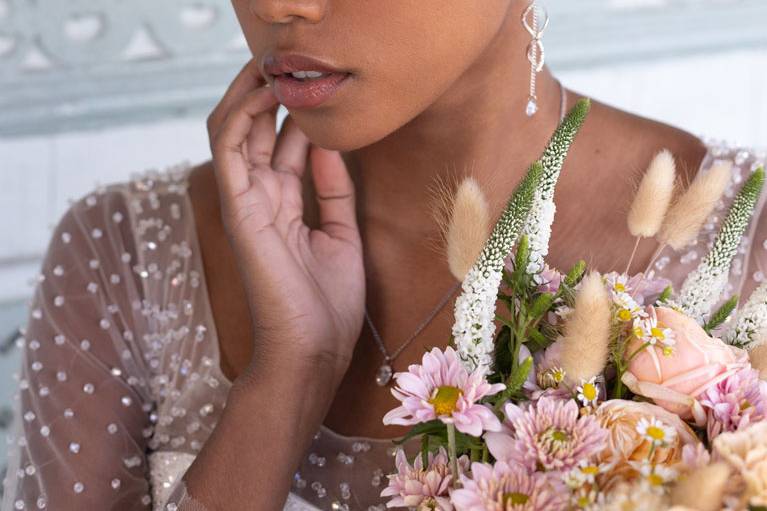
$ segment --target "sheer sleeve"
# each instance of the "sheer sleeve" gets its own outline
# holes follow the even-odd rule
[[[139,292],[130,266],[136,250],[128,220],[128,202],[117,185],[111,185],[73,203],[56,225],[46,251],[21,338],[22,360],[15,406],[14,431],[8,442],[9,469],[4,484],[2,510],[54,509],[61,510],[128,510],[149,509],[152,503],[146,459],[146,442],[151,433],[152,406],[143,358],[134,341],[142,335]]]

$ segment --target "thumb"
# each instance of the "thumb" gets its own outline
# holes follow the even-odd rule
[[[356,216],[355,193],[354,186],[345,163],[337,150],[328,150],[312,144],[310,150],[310,158],[311,170],[319,209],[320,229],[332,237],[359,244],[359,234]]]

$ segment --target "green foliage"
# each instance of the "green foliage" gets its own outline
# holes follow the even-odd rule
[[[555,296],[550,293],[540,293],[534,300],[530,308],[530,315],[534,317],[538,317],[542,316],[551,309],[554,302]]]
[[[532,368],[533,362],[532,357],[528,357],[519,365],[518,365],[512,373],[507,382],[507,391],[511,392],[512,395],[520,392]]]
[[[394,444],[401,445],[408,441],[411,438],[420,435],[437,435],[444,431],[444,433],[446,438],[446,426],[440,419],[435,419],[430,421],[416,424],[410,431],[399,440],[393,440]]]
[[[567,286],[572,287],[578,284],[584,275],[586,270],[586,264],[584,260],[580,260],[570,270],[565,277],[564,282]]]
[[[739,299],[738,295],[734,295],[724,303],[711,317],[704,325],[703,327],[706,332],[710,334],[712,331],[725,322],[730,315],[736,308]]]
[[[662,303],[668,302],[668,300],[672,297],[673,293],[673,286],[669,284],[662,292],[659,296],[656,302],[657,303],[661,304]]]

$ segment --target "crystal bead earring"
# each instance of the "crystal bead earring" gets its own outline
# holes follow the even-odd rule
[[[536,0],[532,0],[525,10],[522,16],[522,23],[524,27],[531,36],[531,40],[527,47],[527,58],[531,66],[530,87],[528,100],[526,108],[526,114],[530,117],[534,115],[538,110],[536,91],[536,74],[542,70],[544,63],[544,48],[542,42],[542,36],[549,22],[548,14],[545,8],[539,5]]]

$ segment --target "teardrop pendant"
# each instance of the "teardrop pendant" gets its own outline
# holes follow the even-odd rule
[[[376,374],[376,378],[375,379],[377,384],[382,387],[388,384],[391,379],[393,372],[392,368],[389,364],[385,363],[380,366]]]

